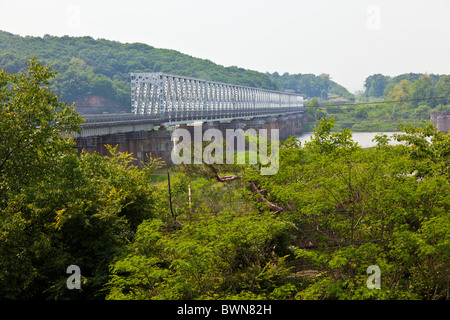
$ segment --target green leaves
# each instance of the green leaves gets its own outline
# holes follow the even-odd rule
[[[49,81],[54,74],[49,67],[41,66],[34,58],[29,62],[27,73],[8,74],[4,71],[0,72],[0,198],[0,276],[3,285],[0,289],[0,297],[17,298],[39,297],[46,298],[78,298],[82,297],[97,298],[102,296],[101,288],[106,281],[108,266],[120,248],[133,238],[139,223],[155,216],[153,192],[150,184],[152,172],[159,166],[159,162],[152,159],[141,169],[131,165],[131,155],[117,152],[116,147],[109,147],[111,155],[107,157],[84,153],[78,156],[73,146],[73,141],[65,135],[77,129],[81,119],[74,108],[58,101],[58,97],[49,90]],[[80,266],[84,280],[82,290],[68,292],[65,285],[66,275],[63,271],[72,263]]]
[[[72,149],[73,141],[64,138],[63,134],[77,129],[81,119],[74,111],[73,107],[59,102],[57,97],[48,88],[49,80],[54,74],[49,67],[41,66],[36,59],[31,59],[28,63],[27,73],[7,74],[4,70],[0,72],[0,227],[0,254],[2,267],[0,271],[3,285],[0,289],[0,295],[10,297],[24,297],[28,294],[34,295],[35,280],[43,276],[34,268],[35,261],[39,261],[51,251],[49,238],[46,229],[58,206],[61,194],[59,189],[54,187],[61,179],[61,170],[62,160],[65,156],[75,153]]]
[[[105,107],[105,111],[117,112],[117,107],[124,107],[128,105],[130,100],[130,87],[129,76],[130,72],[165,72],[214,81],[236,84],[276,90],[280,89],[278,82],[265,74],[258,72],[235,67],[224,67],[207,60],[195,58],[172,50],[156,49],[144,44],[125,44],[104,40],[96,40],[86,37],[74,37],[69,39],[65,37],[48,37],[40,38],[12,36],[0,31],[0,66],[7,66],[9,72],[18,72],[25,64],[26,60],[35,55],[39,60],[51,64],[58,73],[50,82],[51,89],[60,96],[61,100],[71,103],[93,95],[101,96],[108,99],[116,108],[110,108]]]
[[[116,147],[108,146],[110,157],[84,153],[77,155],[72,148],[73,141],[64,138],[64,134],[77,128],[79,116],[47,89],[51,71],[32,60],[27,73],[12,75],[0,72],[0,265],[1,297],[10,298],[211,299],[447,299],[450,237],[449,135],[437,132],[433,126],[424,122],[421,126],[401,125],[403,132],[394,137],[404,145],[390,146],[386,136],[377,136],[377,147],[362,149],[354,142],[348,129],[333,133],[334,120],[322,119],[312,140],[302,147],[294,137],[280,144],[280,164],[278,174],[264,177],[256,166],[203,167],[209,175],[198,168],[172,169],[171,186],[174,216],[171,216],[165,171],[155,180],[153,172],[161,166],[159,161],[151,158],[141,169],[132,165],[132,155],[118,152]],[[67,292],[65,270],[72,263],[80,266],[83,278],[82,290]],[[372,290],[366,287],[368,265],[380,267],[382,280],[381,289]],[[219,182],[218,175],[231,173],[240,178]]]
[[[379,135],[377,147],[362,149],[352,142],[350,132],[343,131],[332,134],[333,121],[324,119],[320,123],[312,140],[296,153],[291,143],[287,151],[282,148],[280,152],[281,163],[279,175],[273,178],[277,183],[265,178],[256,179],[260,189],[264,189],[267,198],[285,209],[280,217],[294,224],[295,240],[293,249],[299,262],[309,261],[319,275],[309,278],[310,284],[298,292],[297,298],[304,299],[398,299],[410,299],[420,297],[428,299],[443,299],[448,286],[444,279],[450,266],[448,237],[443,234],[448,227],[449,206],[448,153],[448,134],[438,133],[432,125],[427,124],[417,127],[402,125],[403,133],[396,136],[398,141],[407,141],[407,145],[389,146],[385,137]],[[381,290],[371,291],[365,286],[366,268],[371,265],[379,265],[383,280]]]
[[[137,255],[150,259],[157,259],[157,263],[149,264],[122,276],[116,272],[108,286],[110,290],[109,299],[117,299],[117,291],[124,292],[124,286],[135,278],[144,275],[165,275],[160,278],[154,278],[149,284],[150,289],[145,299],[203,299],[235,297],[240,294],[249,293],[266,296],[276,289],[273,294],[279,297],[292,291],[290,287],[278,287],[286,277],[288,268],[284,266],[284,258],[277,258],[273,253],[274,240],[286,229],[286,225],[277,219],[266,215],[262,216],[253,214],[237,215],[223,212],[217,217],[203,216],[202,220],[195,220],[185,225],[180,231],[165,233],[162,222],[148,221],[140,226],[134,243],[130,248],[133,257]],[[113,270],[130,259],[126,258],[114,264]],[[121,297],[127,299],[133,296],[134,285],[127,295]]]

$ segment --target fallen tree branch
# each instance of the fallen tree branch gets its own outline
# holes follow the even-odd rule
[[[220,176],[217,170],[213,165],[209,164],[204,164],[209,168],[210,168],[213,173],[215,179],[220,182],[226,182],[240,179],[241,177],[242,176],[234,175],[224,176],[222,177]]]
[[[267,204],[269,208],[277,214],[278,214],[281,212],[286,211],[283,208],[276,204],[268,200],[264,197],[263,192],[266,190],[260,190],[258,189],[253,181],[250,181],[250,185],[252,192],[259,195],[260,197],[260,202]]]

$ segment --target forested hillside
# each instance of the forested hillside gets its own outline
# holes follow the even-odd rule
[[[276,72],[272,74],[266,73],[274,79],[286,90],[290,90],[304,95],[309,98],[315,97],[323,99],[330,99],[340,97],[354,102],[354,95],[350,93],[347,89],[331,80],[329,74],[321,74],[318,76],[311,74],[293,74],[285,73],[281,76]]]
[[[57,37],[53,36],[35,37],[23,37],[0,31],[0,66],[6,66],[8,72],[14,73],[25,67],[27,60],[34,56],[42,63],[49,65],[58,73],[51,83],[51,89],[63,100],[70,103],[91,95],[101,96],[120,106],[125,106],[129,111],[130,95],[129,77],[131,72],[164,72],[216,81],[275,90],[281,89],[277,82],[263,73],[236,67],[224,67],[207,60],[192,57],[173,50],[159,49],[140,43],[126,44],[102,39],[96,40],[90,37]]]
[[[423,74],[421,73],[406,73],[392,77],[379,74],[375,74],[367,77],[364,84],[365,88],[364,94],[366,98],[386,98],[397,101],[414,100],[410,105],[414,107],[421,105],[427,105],[432,108],[440,104],[444,105],[450,103],[450,75]]]
[[[450,110],[450,75],[443,75],[412,73],[405,73],[393,77],[380,74],[375,74],[366,78],[364,91],[357,94],[355,98],[356,104],[335,105],[332,101],[325,101],[314,98],[309,101],[307,107],[310,119],[333,118],[337,121],[337,126],[351,126],[353,131],[397,131],[397,120],[406,121],[418,125],[421,119],[430,119],[430,112],[435,111]]]
[[[130,90],[129,77],[131,72],[163,72],[215,81],[275,90],[292,90],[310,97],[326,97],[340,96],[351,99],[352,95],[344,88],[324,76],[306,75],[290,75],[266,74],[233,66],[225,67],[208,60],[192,57],[174,50],[160,49],[141,43],[122,43],[89,37],[58,37],[47,35],[43,37],[23,37],[6,32],[0,31],[0,67],[6,67],[8,73],[14,73],[26,67],[26,61],[35,56],[43,64],[50,65],[57,74],[55,78],[51,80],[51,90],[61,97],[60,99],[69,103],[76,101],[78,105],[91,105],[98,103],[115,107],[119,110],[128,112],[130,108]],[[91,99],[93,97],[101,98],[101,101]]]

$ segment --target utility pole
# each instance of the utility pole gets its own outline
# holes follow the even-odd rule
[[[168,179],[168,183],[169,197],[170,207],[171,213],[173,218],[175,219],[175,216],[173,211],[172,202],[171,190],[170,177],[170,171],[167,171]]]
[[[192,211],[191,196],[191,189],[189,184],[188,186],[189,202],[189,210],[191,217],[192,215]]]

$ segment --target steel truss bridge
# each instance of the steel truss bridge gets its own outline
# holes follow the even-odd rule
[[[119,114],[85,115],[86,122],[81,125],[82,131],[80,135],[74,133],[73,137],[82,137],[148,130],[161,125],[173,125],[201,121],[214,121],[273,117],[294,115],[298,116],[304,112],[303,97],[299,95],[276,91],[209,81],[163,73],[131,73],[131,114]]]
[[[173,121],[241,117],[256,116],[269,113],[281,114],[303,106],[303,97],[299,95],[269,90],[235,85],[161,73],[131,73],[131,102],[133,114],[148,115],[153,115]]]

